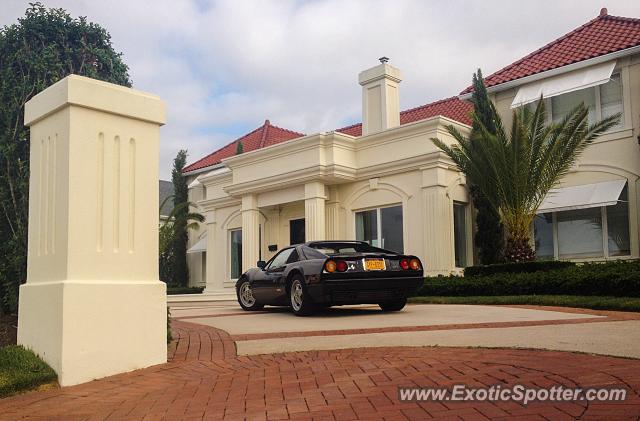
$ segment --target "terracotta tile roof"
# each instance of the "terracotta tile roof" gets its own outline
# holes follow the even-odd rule
[[[640,45],[640,19],[620,17],[608,15],[606,9],[602,9],[599,16],[574,30],[502,69],[485,78],[485,85],[489,87],[589,59]],[[465,89],[461,94],[473,91],[471,86]]]
[[[272,125],[269,120],[265,120],[264,124],[258,128],[208,155],[184,168],[183,172],[189,172],[211,166],[220,163],[222,159],[236,155],[237,147],[238,142],[242,142],[244,152],[248,152],[304,136],[304,134],[282,128]]]
[[[473,105],[469,102],[460,100],[458,97],[452,97],[400,112],[400,121],[401,125],[414,122],[436,116],[441,115],[460,122],[464,124],[471,125],[471,119],[470,114],[473,110]],[[357,137],[362,135],[362,123],[352,125],[338,129],[335,131]]]

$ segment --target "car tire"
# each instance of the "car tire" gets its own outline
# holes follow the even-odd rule
[[[252,293],[250,283],[247,279],[241,279],[236,285],[236,293],[238,302],[244,311],[254,311],[262,309],[264,305],[257,302]]]
[[[398,311],[402,310],[405,306],[407,302],[407,298],[406,297],[402,297],[402,298],[390,301],[379,303],[380,308],[385,312]]]
[[[307,292],[302,275],[294,275],[290,281],[289,292],[289,299],[292,310],[296,316],[307,316],[312,314],[318,309]]]

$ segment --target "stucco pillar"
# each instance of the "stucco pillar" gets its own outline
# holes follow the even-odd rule
[[[165,122],[165,106],[158,97],[123,87],[78,76],[68,76],[32,98],[25,106],[25,124],[29,126],[31,138],[27,283],[20,287],[18,343],[36,352],[57,372],[59,383],[65,386],[166,362],[166,287],[158,278],[158,179],[159,127]]]
[[[242,270],[245,271],[255,266],[259,258],[259,242],[260,216],[257,204],[257,196],[254,194],[248,194],[242,197]]]
[[[326,240],[337,240],[342,238],[340,226],[340,205],[336,186],[331,186],[329,189],[329,197],[326,203],[325,209],[326,217]]]
[[[448,169],[437,165],[423,171],[423,184],[424,234],[424,246],[425,254],[424,258],[425,272],[428,275],[448,274],[455,268],[453,238],[453,213],[452,202],[447,193],[446,176]]]
[[[325,207],[326,196],[325,189],[325,185],[320,182],[313,182],[305,184],[305,230],[306,240],[309,241],[324,240],[326,237],[325,222],[326,224]]]
[[[205,293],[218,292],[223,290],[223,281],[220,275],[221,270],[215,264],[218,257],[216,250],[216,245],[217,225],[215,215],[215,211],[208,211],[206,218],[207,241],[206,250],[207,248],[206,257],[206,280]]]

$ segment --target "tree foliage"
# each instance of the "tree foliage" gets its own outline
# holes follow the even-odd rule
[[[32,3],[18,22],[0,29],[0,284],[1,312],[16,312],[18,288],[26,279],[29,159],[29,130],[23,124],[25,103],[33,96],[69,74],[77,74],[125,86],[131,86],[127,67],[112,46],[110,36],[101,26],[87,21],[86,17],[72,18],[64,9],[48,9],[39,3]]]
[[[173,247],[176,234],[176,224],[180,226],[184,226],[186,230],[191,229],[198,229],[199,223],[204,222],[204,216],[196,212],[190,212],[189,208],[193,205],[189,202],[183,202],[173,207],[173,208],[166,220],[162,222],[159,231],[159,271],[160,279],[170,285],[174,285],[173,279],[175,260],[174,247]],[[174,198],[174,196],[170,196],[165,199],[165,202]],[[159,208],[162,209],[164,205],[164,201]]]
[[[476,212],[476,230],[474,242],[478,250],[480,262],[485,265],[498,263],[504,260],[504,227],[500,221],[500,217],[494,208],[476,185],[470,183],[469,190]],[[489,98],[483,80],[482,73],[479,68],[477,73],[473,75],[473,85],[474,89],[471,100],[474,106],[474,113],[477,118],[473,123],[470,138],[474,139],[482,135],[482,124],[488,132],[495,135],[496,131],[496,123],[493,118],[495,111],[492,103]],[[478,148],[481,142],[471,141],[472,149]]]
[[[236,149],[236,155],[239,155],[243,153],[244,151],[243,143],[240,140],[237,144]]]
[[[466,138],[453,125],[446,128],[458,143],[450,146],[435,137],[431,140],[454,161],[470,183],[477,186],[498,214],[507,231],[506,259],[513,262],[531,260],[534,256],[530,243],[530,229],[537,210],[549,190],[555,186],[574,164],[587,146],[596,138],[618,122],[621,115],[615,115],[589,125],[587,108],[582,104],[578,105],[560,121],[547,124],[547,112],[542,97],[533,111],[528,107],[521,107],[513,112],[510,134],[505,131],[500,117],[493,106],[491,107],[496,130],[493,134],[475,114],[474,121],[480,132],[475,139]]]
[[[189,277],[186,255],[188,240],[188,220],[189,206],[182,205],[188,202],[188,187],[186,179],[182,172],[186,164],[187,154],[187,150],[180,150],[174,159],[172,173],[172,182],[174,186],[174,210],[177,208],[173,225],[172,252],[173,259],[172,264],[170,284],[177,286],[187,286]]]

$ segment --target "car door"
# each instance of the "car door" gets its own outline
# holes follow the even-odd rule
[[[252,285],[252,291],[255,298],[260,301],[266,303],[271,303],[279,296],[281,296],[281,291],[277,291],[278,287],[277,286],[282,277],[287,261],[294,249],[290,247],[282,250],[271,259],[263,271],[255,276]]]
[[[273,283],[275,291],[274,301],[284,305],[289,305],[289,298],[286,291],[286,282],[292,265],[300,260],[297,248],[293,248],[290,254],[289,254],[285,263],[281,268],[275,269],[271,280]]]

